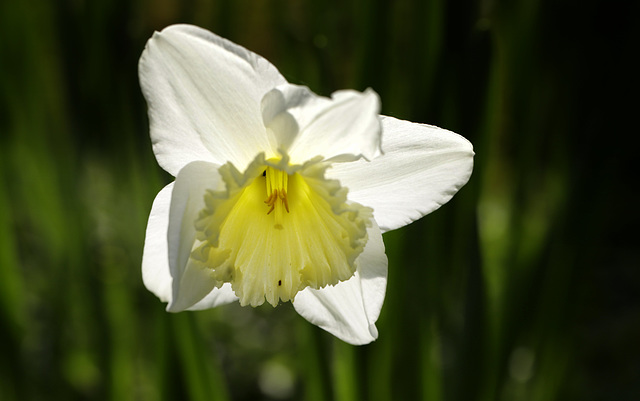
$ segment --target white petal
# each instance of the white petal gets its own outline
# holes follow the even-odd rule
[[[241,172],[258,152],[270,149],[268,139],[262,122],[260,104],[262,97],[275,86],[286,82],[274,66],[265,59],[231,42],[203,29],[188,25],[174,25],[154,34],[147,44],[139,62],[139,77],[143,93],[148,103],[151,134],[154,152],[161,166],[174,176],[184,166],[191,161],[202,160],[222,164],[230,160]]]
[[[362,254],[358,257],[356,274],[350,279],[334,286],[330,286],[317,290],[308,288],[298,293],[293,303],[297,312],[310,322],[329,332],[344,341],[356,345],[366,344],[377,339],[378,333],[375,324],[379,316],[385,296],[387,277],[387,260],[380,230],[374,222],[372,227],[368,230],[369,240]]]
[[[381,132],[378,114],[380,106],[379,97],[371,88],[362,93],[350,90],[334,92],[331,99],[315,95],[306,87],[287,84],[278,87],[267,93],[262,101],[262,114],[264,125],[268,128],[272,145],[287,152],[293,164],[301,164],[317,156],[321,156],[326,159],[341,160],[356,160],[362,157],[372,159],[380,155]]]
[[[153,203],[147,226],[142,261],[142,278],[146,288],[157,296],[164,302],[169,302],[172,297],[172,278],[169,271],[167,234],[169,222],[169,211],[171,200],[171,196],[174,183],[170,183],[161,190],[156,197]]]
[[[193,263],[190,257],[196,238],[196,232],[194,224],[200,210],[204,208],[204,197],[206,189],[220,190],[224,185],[218,173],[218,166],[207,162],[196,161],[185,166],[177,175],[172,195],[169,217],[168,234],[168,254],[170,273],[173,278],[171,300],[166,310],[174,312],[180,311],[191,307],[202,299],[213,290],[217,282],[212,278],[209,270],[200,264]]]
[[[154,201],[148,222],[143,253],[142,268],[143,281],[146,287],[164,302],[171,302],[172,296],[172,284],[173,280],[170,272],[167,234],[169,226],[169,217],[172,194],[175,182],[172,182],[160,191]],[[231,288],[229,283],[220,288],[215,288],[200,301],[187,309],[192,310],[198,310],[211,308],[238,300]]]
[[[329,177],[339,179],[343,185],[349,189],[349,199],[373,208],[375,218],[383,232],[398,228],[410,223],[435,210],[450,199],[469,179],[473,166],[473,148],[470,142],[458,134],[432,126],[413,123],[389,117],[382,117],[384,155],[369,162],[362,160],[350,163],[335,163],[327,173]]]
[[[201,310],[213,308],[222,305],[233,302],[238,300],[238,298],[233,291],[230,283],[225,283],[222,287],[218,288],[214,288],[207,296],[192,306],[187,309],[190,310]]]

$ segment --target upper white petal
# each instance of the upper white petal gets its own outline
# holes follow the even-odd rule
[[[381,233],[374,221],[372,227],[368,229],[368,242],[363,252],[356,261],[357,265],[357,271],[351,279],[320,289],[307,288],[296,295],[293,304],[296,311],[306,319],[344,341],[356,345],[367,344],[379,337],[375,323],[379,316],[383,303],[386,289],[388,264]]]
[[[336,91],[331,98],[317,96],[306,87],[286,84],[269,91],[262,100],[262,115],[264,124],[268,130],[272,146],[287,152],[293,164],[301,164],[317,156],[321,156],[326,159],[341,160],[356,160],[360,158],[373,159],[381,154],[381,127],[378,115],[380,104],[379,97],[373,90],[369,89],[362,93],[351,90]]]
[[[437,127],[400,120],[389,117],[382,117],[384,155],[369,162],[362,160],[350,163],[334,163],[326,176],[340,180],[342,185],[349,189],[349,199],[373,208],[375,218],[383,232],[398,228],[410,223],[433,211],[449,200],[469,179],[473,166],[473,148],[470,142],[458,134]]]
[[[265,93],[278,85],[286,82],[274,66],[265,59],[231,42],[203,29],[188,25],[174,25],[154,34],[147,44],[139,62],[139,78],[143,93],[148,103],[151,134],[154,152],[161,166],[175,176],[182,167],[193,160],[202,160],[222,164],[230,160],[241,171],[261,151],[269,151],[269,142],[262,123],[260,103]]]
[[[153,203],[147,226],[142,261],[142,274],[143,282],[149,291],[153,293],[165,302],[169,302],[172,297],[172,278],[169,269],[168,249],[167,234],[169,222],[169,211],[174,183],[170,183],[161,190],[156,197]]]
[[[189,308],[207,296],[214,288],[217,283],[212,277],[209,270],[200,264],[194,263],[190,256],[196,240],[196,232],[194,224],[200,210],[204,208],[204,194],[207,189],[219,190],[223,184],[218,172],[218,166],[207,162],[197,161],[185,166],[177,175],[172,195],[169,217],[168,234],[168,256],[170,272],[173,279],[171,300],[167,308],[170,311],[179,311]]]

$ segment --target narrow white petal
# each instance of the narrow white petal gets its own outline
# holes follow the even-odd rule
[[[366,344],[377,339],[378,333],[375,324],[379,316],[385,296],[387,277],[387,260],[380,230],[374,223],[368,231],[369,240],[362,254],[358,257],[356,274],[350,279],[333,286],[328,286],[319,290],[308,288],[298,293],[293,303],[297,312],[310,322],[329,332],[344,341],[356,345]]]
[[[197,161],[185,166],[177,175],[172,195],[169,217],[168,234],[168,257],[171,277],[173,277],[171,301],[167,307],[169,311],[175,312],[187,309],[203,299],[206,295],[210,293],[218,283],[212,278],[209,270],[201,265],[192,262],[190,255],[196,240],[196,232],[194,224],[200,211],[204,208],[204,196],[207,189],[220,190],[223,184],[218,172],[218,166],[207,162]]]
[[[362,93],[350,90],[339,91],[334,93],[331,98],[317,96],[306,87],[286,84],[277,87],[266,94],[262,101],[262,113],[263,121],[269,132],[272,145],[287,152],[293,164],[301,164],[317,156],[335,160],[356,160],[362,157],[372,159],[380,155],[381,131],[378,115],[380,104],[378,96],[373,90],[369,89]]]
[[[265,59],[231,42],[203,29],[188,25],[174,25],[154,34],[147,44],[139,62],[139,77],[143,93],[148,103],[151,134],[154,152],[161,166],[175,176],[181,168],[191,161],[202,160],[222,164],[230,160],[241,171],[261,151],[269,150],[269,142],[262,122],[260,104],[262,97],[275,86],[286,82],[274,66]]]
[[[147,288],[164,302],[171,302],[173,295],[172,285],[173,279],[171,275],[169,264],[168,239],[169,217],[174,181],[160,191],[154,200],[147,227],[143,253],[142,270],[143,282]],[[200,301],[187,309],[192,310],[198,310],[211,308],[238,300],[232,290],[231,285],[227,283],[220,288],[215,288]]]
[[[326,175],[341,181],[342,185],[349,189],[349,199],[373,208],[375,219],[383,232],[395,229],[410,223],[435,210],[448,201],[469,179],[473,166],[473,148],[470,142],[458,134],[433,126],[413,123],[389,117],[382,117],[384,155],[369,162],[362,160],[350,163],[335,163]]]
[[[174,183],[170,183],[160,191],[154,200],[147,225],[142,261],[142,278],[146,288],[157,296],[164,302],[169,302],[172,297],[172,279],[169,268],[167,233],[169,222],[169,211]]]
[[[222,305],[237,301],[238,298],[233,291],[230,283],[225,283],[222,287],[218,288],[214,288],[211,292],[200,301],[187,309],[189,310],[201,310],[213,308]]]

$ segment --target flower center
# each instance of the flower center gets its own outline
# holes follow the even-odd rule
[[[283,219],[283,208],[288,214],[290,211],[287,196],[288,174],[283,171],[270,166],[269,165],[266,169],[264,174],[266,178],[266,188],[267,198],[264,202],[269,208],[267,215],[271,214],[275,209],[275,223],[274,228],[279,229],[283,229],[282,221]]]
[[[315,159],[302,165],[290,166],[286,160],[265,160],[261,153],[243,174],[229,163],[220,167],[219,172],[226,186],[225,190],[209,190],[204,194],[205,204],[195,223],[197,241],[191,253],[191,262],[209,270],[210,278],[220,285],[225,282],[230,282],[242,305],[258,306],[265,301],[274,306],[293,299],[298,292],[308,287],[320,288],[350,279],[356,270],[356,259],[362,252],[367,241],[367,229],[372,218],[372,210],[356,203],[347,201],[347,189],[340,186],[338,181],[324,178],[328,164]]]

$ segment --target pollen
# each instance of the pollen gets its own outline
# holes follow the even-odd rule
[[[275,211],[275,222],[274,227],[277,229],[283,229],[283,223],[284,211],[290,213],[287,193],[288,181],[289,177],[287,173],[281,170],[268,166],[264,173],[266,180],[266,190],[267,198],[264,202],[268,208],[267,215],[268,215]]]

